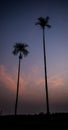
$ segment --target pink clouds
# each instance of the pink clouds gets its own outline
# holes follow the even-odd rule
[[[16,90],[17,76],[16,71],[14,75],[9,74],[9,72],[7,72],[5,67],[6,66],[2,65],[0,67],[0,82],[2,82],[2,86],[5,86],[3,87],[7,86],[7,89],[12,90],[10,91],[15,92]],[[20,81],[20,86],[24,86],[25,83],[24,78],[23,80],[21,76]],[[20,90],[20,92],[21,92],[21,91]]]
[[[28,96],[30,93],[30,98],[33,94],[35,98],[36,97],[35,95],[37,95],[37,97],[41,97],[39,96],[42,95],[43,95],[45,90],[44,85],[44,77],[39,74],[39,69],[40,71],[39,67],[35,66],[33,67],[32,67],[31,71],[25,75],[24,74],[20,76],[20,88],[19,90],[20,94],[24,94],[25,96],[26,92]],[[17,72],[16,72],[12,75],[8,73],[10,72],[7,72],[5,67],[6,66],[2,65],[0,67],[0,83],[1,81],[4,87],[7,86],[7,89],[9,89],[14,92],[16,91],[17,77]],[[54,76],[48,79],[48,85],[49,89],[50,87],[54,89],[55,87],[57,88],[64,85],[64,81],[63,78],[57,75]],[[38,95],[37,94],[38,92]]]
[[[63,74],[59,73],[61,74],[57,74],[53,76],[50,78],[49,78],[48,82],[49,80],[48,84],[49,92],[49,98],[50,106],[52,103],[52,108],[53,110],[56,109],[57,105],[59,109],[59,106],[62,106],[62,104],[65,104],[63,103],[68,102],[67,100],[68,98],[68,87],[67,87],[65,79]],[[61,111],[63,109],[62,107]]]
[[[27,98],[29,101],[30,99],[37,100],[38,99],[39,100],[40,95],[42,95],[40,87],[41,89],[43,84],[43,80],[39,75],[38,77],[38,72],[33,70],[36,70],[34,69],[29,73],[28,72],[27,76],[23,74],[23,75],[20,76],[20,83],[19,92],[20,96],[23,95],[23,97]],[[16,89],[17,79],[17,70],[15,73],[11,74],[7,71],[5,66],[4,65],[0,65],[0,86],[2,82],[3,90],[6,86],[8,88],[5,88],[11,91],[11,93],[16,93]]]
[[[41,73],[40,75],[39,69],[40,70],[38,66],[33,66],[31,69],[31,71],[24,73],[24,72],[20,75],[20,79],[19,94],[19,104],[21,101],[21,104],[25,103],[29,104],[33,104],[33,103],[37,105],[38,104],[42,104],[42,109],[46,107],[46,99],[44,81],[44,77]],[[2,100],[3,100],[3,96],[7,103],[7,98],[9,94],[9,103],[10,102],[12,101],[10,101],[11,99],[15,104],[16,89],[17,79],[17,70],[13,71],[12,74],[7,71],[6,67],[4,65],[0,65],[0,87],[1,88],[0,95],[0,99]],[[49,78],[48,79],[49,98],[49,101],[51,105],[52,103],[55,107],[55,103],[57,103],[57,104],[67,99],[68,95],[67,93],[68,89],[63,86],[65,86],[65,82],[64,78],[61,75],[57,74],[59,75],[55,75]],[[13,97],[11,96],[14,95],[14,99],[12,100]],[[3,95],[1,99],[1,94]],[[22,69],[21,67],[21,71],[22,73]],[[2,88],[1,86],[3,86]],[[2,90],[2,94],[1,92]],[[6,99],[5,97],[6,95]],[[19,105],[20,107],[20,104]]]
[[[0,82],[2,82],[4,87],[7,86],[9,88],[7,89],[15,90],[15,84],[14,80],[10,74],[8,73],[3,65],[1,65],[0,68]]]
[[[38,66],[33,66],[30,72],[29,72],[25,74],[23,72],[23,75],[20,75],[20,82],[19,91],[20,97],[23,96],[24,100],[35,101],[39,102],[41,99],[43,103],[43,100],[44,102],[46,96],[45,95],[45,91],[44,80],[44,76],[41,76],[39,70],[40,70]],[[4,87],[7,86],[7,89],[11,91],[12,93],[16,93],[17,75],[17,70],[15,73],[11,74],[9,74],[8,70],[7,72],[5,67],[6,66],[2,65],[0,67],[0,83],[2,83]],[[64,86],[64,79],[61,77],[57,75],[54,76],[50,78],[48,78],[48,88],[50,92],[50,95],[52,91],[56,90],[56,87],[58,91],[58,87],[60,87]],[[53,90],[51,91],[51,88]]]
[[[31,69],[32,70],[25,75],[23,72],[23,75],[20,76],[20,85],[22,90],[25,91],[22,89],[26,89],[27,87],[32,85],[36,90],[36,88],[40,89],[40,87],[44,86],[44,76],[41,76],[39,72],[40,68],[39,70],[39,67],[35,66]],[[17,76],[17,70],[14,74],[13,72],[13,75],[9,74],[9,72],[7,72],[5,67],[6,66],[2,65],[0,67],[0,81],[4,83],[3,84],[7,86],[9,90],[10,89],[14,91],[16,90]],[[53,76],[49,78],[48,77],[48,82],[49,86],[54,88],[57,87],[65,85],[64,84],[64,80],[62,76],[56,75],[54,76]]]
[[[56,75],[54,76],[50,78],[49,77],[48,83],[49,81],[49,86],[52,86],[50,87],[55,88],[56,86],[56,88],[60,87],[64,85],[64,81],[63,77],[59,76],[60,75]]]

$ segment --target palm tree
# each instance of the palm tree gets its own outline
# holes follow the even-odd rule
[[[20,65],[21,59],[25,56],[27,56],[29,52],[28,51],[26,48],[28,47],[28,45],[23,43],[16,43],[14,46],[13,54],[16,55],[19,53],[19,61],[18,70],[18,74],[17,87],[16,97],[15,108],[15,116],[17,114],[17,110],[18,98],[19,89],[19,85],[20,71]]]
[[[40,17],[38,18],[38,22],[34,25],[40,25],[43,31],[43,48],[44,58],[44,62],[45,76],[45,86],[46,94],[46,98],[47,112],[48,116],[49,114],[49,102],[48,95],[48,91],[47,78],[47,74],[46,61],[46,57],[45,44],[45,31],[44,33],[45,27],[51,28],[49,27],[51,27],[48,23],[49,17],[47,16],[46,18]]]

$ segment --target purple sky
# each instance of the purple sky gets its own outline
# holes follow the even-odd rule
[[[18,64],[18,56],[13,56],[12,52],[14,43],[17,42],[23,42],[28,44],[29,46],[28,51],[29,49],[30,53],[27,57],[22,60],[21,65],[20,87],[19,95],[18,112],[19,113],[33,113],[46,112],[46,98],[44,84],[44,75],[43,54],[42,33],[42,32],[41,28],[39,26],[35,26],[35,22],[36,22],[38,17],[42,16],[43,17],[49,16],[50,17],[49,24],[51,24],[51,29],[46,29],[46,44],[47,68],[49,97],[50,111],[51,112],[68,112],[68,1],[66,0],[14,0],[0,0],[0,108],[3,112],[3,114],[9,114],[14,113],[14,109],[16,92],[17,72]]]

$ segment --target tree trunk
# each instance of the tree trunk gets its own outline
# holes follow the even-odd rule
[[[49,104],[48,95],[48,91],[47,78],[47,74],[46,61],[46,57],[45,44],[45,36],[44,27],[43,29],[43,47],[44,59],[44,64],[45,76],[45,84],[46,96],[46,101],[47,113],[49,116]]]
[[[18,102],[18,98],[19,88],[19,84],[20,72],[20,62],[21,60],[19,56],[19,61],[18,70],[18,74],[17,87],[16,97],[15,108],[15,116],[17,114],[17,110]]]

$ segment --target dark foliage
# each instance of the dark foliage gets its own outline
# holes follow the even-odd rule
[[[10,128],[13,127],[13,128],[17,127],[21,128],[29,126],[27,127],[29,128],[33,127],[32,128],[36,127],[37,129],[37,127],[40,128],[59,128],[60,126],[60,128],[64,127],[67,128],[68,126],[68,113],[59,113],[57,114],[50,114],[49,116],[45,114],[41,114],[37,115],[38,114],[32,115],[22,115],[12,116],[14,115],[8,116],[0,116],[0,123],[1,125],[0,126],[3,127],[4,125],[5,128],[10,127]]]

